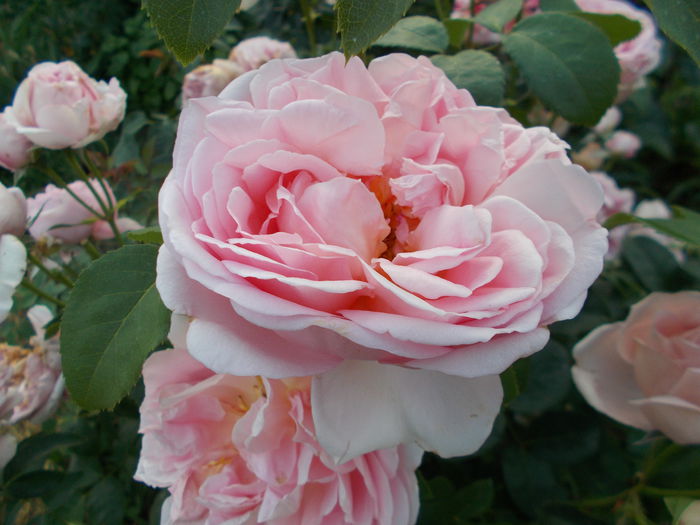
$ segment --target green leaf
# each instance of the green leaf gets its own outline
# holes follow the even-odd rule
[[[587,125],[595,125],[615,99],[620,73],[619,65],[607,36],[594,25],[570,14],[549,12],[531,16],[520,21],[504,39],[505,49],[522,71],[528,84],[544,104],[571,122]]]
[[[560,500],[565,497],[566,492],[557,482],[553,470],[549,464],[534,457],[524,450],[512,447],[505,450],[502,459],[502,467],[507,489],[513,501],[521,511],[533,517],[546,501]]]
[[[679,263],[670,251],[650,237],[642,236],[633,236],[624,239],[621,253],[622,257],[640,283],[649,291],[676,291],[675,285],[680,285],[684,280]]]
[[[652,11],[662,31],[689,53],[700,67],[700,0],[644,0]]]
[[[479,104],[496,106],[500,105],[503,97],[505,78],[500,62],[494,56],[487,52],[479,50],[464,50],[452,56],[438,55],[431,57],[433,64],[442,69],[453,83],[459,88],[467,89]]]
[[[163,304],[155,287],[157,247],[150,244],[126,245],[103,256],[82,272],[70,294],[63,318],[61,333],[62,366],[67,386],[74,400],[85,409],[108,409],[114,406],[130,389],[139,377],[143,362],[148,355],[165,337],[168,331],[170,314]]]
[[[565,412],[549,412],[542,417],[535,420],[530,428],[528,443],[533,456],[548,463],[556,465],[569,465],[578,463],[595,455],[599,448],[601,436],[600,428],[596,424],[596,417],[587,413],[569,411]]]
[[[632,222],[636,222],[650,226],[659,232],[673,237],[687,243],[700,246],[700,214],[688,209],[676,206],[674,210],[676,217],[669,219],[648,219],[637,217],[633,215],[625,213],[618,213],[609,218],[605,223],[605,227],[609,229],[614,227]]]
[[[493,504],[494,496],[494,484],[492,479],[483,479],[474,482],[461,489],[457,492],[457,496],[462,503],[462,506],[458,513],[459,517],[464,518],[472,518],[480,516],[489,510]]]
[[[186,65],[208,48],[215,39],[221,34],[235,12],[239,7],[242,0],[143,0],[143,6],[147,12],[153,26],[168,48],[182,64]]]
[[[473,23],[471,20],[463,19],[446,19],[442,22],[447,31],[449,40],[449,45],[456,48],[461,48],[464,41],[466,33],[469,27]]]
[[[492,31],[501,32],[506,23],[514,20],[522,8],[523,0],[498,0],[481,11],[474,17],[474,21]]]
[[[550,11],[554,11],[571,12],[580,11],[580,9],[574,0],[540,0],[540,8],[542,12]]]
[[[584,12],[575,12],[570,13],[593,24],[603,31],[608,37],[612,46],[616,46],[620,43],[634,38],[639,34],[642,29],[641,23],[636,20],[632,20],[624,16],[617,14],[608,14]]]
[[[338,0],[336,5],[338,30],[341,34],[341,44],[346,57],[358,54],[367,48],[378,38],[386,32],[403,17],[415,0]]]
[[[87,501],[87,508],[92,522],[104,525],[119,525],[124,523],[124,512],[127,503],[123,484],[113,477],[106,477],[99,482],[88,492]]]
[[[444,52],[449,43],[448,33],[444,25],[437,20],[427,16],[413,16],[402,19],[383,36],[373,44],[388,47],[397,47],[406,48],[435,53]]]
[[[41,468],[45,459],[49,454],[62,447],[78,445],[83,442],[83,437],[76,434],[64,433],[40,433],[27,438],[19,442],[16,453],[11,460],[5,467],[2,473],[3,477],[6,482],[27,471]]]
[[[127,237],[135,242],[155,244],[159,245],[163,243],[162,233],[159,227],[153,226],[127,232]]]
[[[667,508],[671,514],[673,518],[673,525],[684,525],[679,523],[680,518],[684,511],[692,504],[697,501],[691,498],[683,497],[667,497],[663,499]]]
[[[45,498],[49,497],[54,493],[64,490],[66,486],[71,485],[81,478],[81,473],[67,473],[58,471],[46,470],[39,470],[23,474],[12,481],[6,488],[7,494],[15,498],[30,498],[41,497]]]

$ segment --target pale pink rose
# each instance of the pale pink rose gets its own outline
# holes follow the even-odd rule
[[[236,63],[245,71],[249,71],[257,69],[270,60],[278,58],[296,58],[296,54],[293,48],[289,43],[276,40],[263,36],[246,39],[238,43],[230,52],[228,59]]]
[[[92,236],[98,240],[112,238],[114,234],[107,222],[103,220],[98,220],[94,214],[70,195],[67,190],[48,184],[44,191],[27,200],[29,227],[30,234],[36,239],[47,238],[60,240],[67,243],[76,244],[81,242]],[[102,214],[103,211],[93,193],[84,181],[75,181],[68,184],[68,188],[92,209]],[[91,179],[90,184],[106,205],[117,203],[109,185],[105,182],[107,190],[107,196],[96,179]],[[141,225],[130,219],[117,219],[117,226],[120,231],[139,229]]]
[[[696,500],[689,504],[684,510],[678,519],[677,525],[700,525],[700,500]]]
[[[572,158],[575,163],[580,165],[586,169],[592,171],[600,170],[604,162],[610,154],[605,150],[596,142],[590,142],[577,152],[572,153]]]
[[[75,62],[66,61],[58,63],[45,62],[35,65],[18,87],[11,106],[7,113],[7,120],[15,126],[17,131],[35,144],[50,149],[79,148],[102,138],[106,133],[115,129],[124,117],[126,98],[126,94],[121,88],[117,79],[113,77],[108,83],[92,79]]]
[[[26,249],[20,240],[10,234],[2,234],[0,237],[0,322],[4,321],[12,307],[12,297],[16,288],[23,279],[26,268],[26,262],[27,256]]]
[[[427,58],[396,54],[376,59],[366,68],[360,59],[334,54],[307,60],[276,60],[235,80],[216,98],[192,100],[182,113],[174,155],[174,166],[159,196],[160,222],[166,242],[159,256],[157,286],[166,304],[177,313],[194,317],[186,338],[192,356],[219,373],[281,377],[320,374],[313,382],[314,416],[321,441],[331,454],[347,458],[409,440],[447,456],[474,452],[488,435],[503,396],[498,375],[517,359],[541,349],[548,339],[547,324],[574,316],[580,310],[588,288],[600,272],[607,247],[606,232],[595,220],[604,198],[598,182],[566,158],[566,145],[544,127],[525,129],[502,109],[477,106],[467,91],[458,89]]]
[[[231,81],[244,72],[242,68],[235,62],[227,60],[223,60],[217,59],[211,64],[202,65],[185,75],[183,83],[182,94],[183,102],[193,98],[218,95]]]
[[[639,21],[642,27],[641,31],[635,38],[618,44],[614,49],[617,58],[621,68],[621,76],[618,88],[618,102],[625,100],[633,90],[644,85],[644,77],[658,66],[660,61],[661,41],[658,36],[656,24],[652,16],[645,10],[640,8],[625,0],[574,0],[583,11],[607,14],[619,14],[633,20]]]
[[[594,127],[594,131],[600,135],[606,135],[612,132],[620,123],[622,119],[622,114],[617,106],[611,106],[599,121]]]
[[[8,233],[13,235],[20,236],[24,233],[26,226],[27,204],[23,193],[21,189],[16,187],[7,188],[0,182],[0,235]]]
[[[141,409],[142,450],[135,478],[152,486],[168,488],[170,495],[162,507],[161,525],[249,524],[266,523],[277,525],[364,524],[408,525],[416,522],[419,500],[415,471],[423,453],[415,446],[401,446],[372,452],[340,465],[322,450],[315,435],[310,404],[309,379],[282,380],[214,374],[182,350],[167,350],[151,355],[144,365],[145,396]]]
[[[44,305],[38,305],[31,308],[27,314],[36,334],[30,340],[30,346],[27,348],[0,343],[0,419],[10,424],[27,419],[35,423],[41,423],[53,414],[63,396],[64,384],[61,367],[58,335],[46,339],[44,327],[54,316]]]
[[[700,444],[700,291],[674,293],[653,293],[634,306],[625,321],[601,326],[577,344],[573,351],[576,363],[573,369],[573,377],[581,393],[594,408],[625,424],[647,430],[659,430],[680,444]]]
[[[455,0],[450,18],[462,18],[466,19],[474,17],[496,0],[480,0],[472,10],[472,0]],[[472,37],[472,41],[478,45],[488,45],[500,42],[501,38],[499,34],[491,31],[479,24],[475,24]],[[533,14],[539,10],[539,0],[525,0],[523,8],[522,16],[528,16]],[[507,31],[511,29],[516,21],[511,21],[503,28]]]
[[[23,167],[30,161],[30,150],[34,144],[16,130],[15,126],[9,123],[6,115],[8,107],[0,114],[0,166],[14,172]]]
[[[635,195],[631,189],[619,187],[614,179],[605,173],[601,172],[593,172],[592,174],[600,184],[603,190],[604,196],[604,204],[597,216],[598,221],[602,224],[609,218],[618,213],[631,213],[634,205]],[[615,257],[621,248],[621,244],[624,238],[628,233],[630,225],[623,225],[616,227],[609,232],[609,248],[606,257],[611,258]]]
[[[642,145],[640,138],[636,134],[622,130],[618,130],[613,133],[609,139],[605,141],[605,146],[612,154],[620,156],[624,158],[633,158],[638,152]]]

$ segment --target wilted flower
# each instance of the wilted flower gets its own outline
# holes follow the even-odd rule
[[[80,148],[103,137],[106,133],[115,129],[124,117],[126,98],[126,94],[120,87],[116,78],[112,78],[108,83],[91,79],[75,62],[66,61],[58,63],[45,62],[35,65],[18,87],[11,106],[6,112],[7,121],[14,126],[17,131],[35,144],[49,149]]]
[[[44,326],[54,317],[49,309],[42,305],[38,305],[31,308],[27,314],[36,334],[30,341],[30,347],[27,348],[0,343],[0,418],[10,425],[26,419],[39,424],[52,415],[61,399],[64,387],[64,382],[61,370],[58,335],[46,340]]]
[[[29,162],[30,156],[30,150],[33,145],[26,137],[18,132],[14,125],[9,122],[6,115],[8,107],[0,115],[0,166],[12,171],[16,171],[24,166]]]
[[[211,64],[202,65],[185,75],[182,88],[183,102],[193,98],[218,95],[231,81],[244,72],[242,68],[235,62],[227,60],[223,60],[217,59]]]

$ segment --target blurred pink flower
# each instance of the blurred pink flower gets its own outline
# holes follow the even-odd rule
[[[634,306],[625,321],[601,326],[577,344],[573,351],[576,363],[573,369],[573,376],[577,386],[585,398],[594,408],[625,424],[647,430],[659,430],[680,444],[700,444],[700,291],[674,293],[653,293]]]
[[[100,220],[92,213],[71,196],[67,190],[48,184],[44,191],[27,200],[29,227],[30,234],[37,240],[43,237],[60,240],[66,243],[77,244],[92,236],[97,239],[103,239],[112,238],[114,234],[106,221]],[[79,180],[68,184],[68,188],[93,210],[102,213],[102,209],[87,183]],[[90,184],[105,204],[117,202],[111,189],[105,180],[107,196],[96,179],[91,179]],[[125,218],[117,219],[117,227],[122,232],[143,227],[135,221]]]
[[[7,116],[8,108],[6,108],[0,115],[0,166],[14,172],[23,167],[30,161],[30,150],[33,145],[26,137],[18,132],[14,125],[9,122]]]
[[[566,144],[544,127],[525,129],[502,109],[477,106],[467,91],[458,89],[427,58],[396,54],[374,60],[369,66],[336,53],[314,59],[273,61],[231,83],[218,97],[192,100],[181,116],[172,170],[161,190],[158,209],[165,242],[159,257],[157,286],[165,303],[175,312],[195,317],[187,336],[189,352],[207,366],[220,373],[282,377],[319,374],[313,387],[314,417],[320,440],[331,454],[347,458],[402,442],[414,442],[446,456],[474,452],[487,437],[503,396],[498,375],[517,359],[541,349],[548,339],[547,324],[572,317],[581,309],[588,288],[600,272],[607,247],[606,232],[595,220],[604,200],[600,185],[566,157]]]
[[[620,123],[622,119],[622,114],[617,106],[611,106],[595,126],[594,131],[600,135],[606,135],[612,132]]]
[[[601,185],[604,195],[604,204],[597,216],[597,220],[602,224],[609,218],[618,213],[631,213],[634,205],[635,195],[631,189],[619,187],[614,179],[605,173],[601,172],[593,172],[591,173]],[[609,232],[609,246],[606,257],[611,258],[616,256],[620,249],[622,241],[629,231],[630,225],[624,225],[616,227]]]
[[[26,262],[27,256],[26,249],[20,240],[10,234],[2,234],[0,237],[0,322],[4,321],[12,307],[12,297],[16,288],[19,284],[24,276],[26,269]]]
[[[293,48],[289,43],[276,40],[263,36],[246,39],[238,43],[230,52],[228,59],[236,63],[246,72],[257,69],[268,61],[278,58],[296,58],[296,54]]]
[[[48,149],[79,148],[102,138],[106,133],[115,129],[124,117],[126,98],[126,94],[120,87],[116,78],[112,78],[108,83],[91,79],[75,62],[65,61],[59,63],[45,62],[35,65],[18,87],[12,104],[6,112],[6,117],[18,132],[37,145]]]
[[[190,357],[186,351],[177,349],[154,353],[144,364],[144,378],[146,393],[141,409],[142,452],[135,478],[150,485],[169,488],[170,496],[163,505],[161,524],[171,524],[268,523],[277,525],[350,524],[413,524],[417,518],[418,488],[414,471],[420,462],[421,450],[414,446],[403,446],[372,452],[340,465],[323,451],[316,438],[310,408],[309,379],[280,380],[215,374]]]
[[[41,423],[53,414],[59,403],[63,394],[64,384],[61,368],[58,335],[46,339],[44,327],[54,316],[44,305],[35,305],[27,314],[36,334],[30,341],[30,347],[26,348],[0,343],[0,419],[10,424],[27,419],[35,423]]]
[[[7,188],[0,182],[0,236],[8,233],[17,236],[21,236],[26,229],[27,204],[23,193],[21,189],[16,187]]]
[[[633,158],[638,152],[642,145],[640,138],[636,134],[622,130],[618,130],[613,133],[608,140],[605,141],[605,146],[612,154],[627,158]]]
[[[212,64],[208,64],[202,65],[185,75],[182,90],[183,102],[193,98],[218,95],[231,81],[244,72],[242,68],[235,62],[227,60],[216,59]]]

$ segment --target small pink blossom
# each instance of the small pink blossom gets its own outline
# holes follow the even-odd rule
[[[216,59],[212,64],[208,64],[202,65],[185,75],[182,90],[183,102],[193,98],[218,95],[231,81],[244,72],[242,68],[235,62],[227,60]]]
[[[31,308],[27,314],[36,334],[30,341],[30,347],[26,348],[0,343],[0,419],[10,424],[27,419],[35,423],[41,423],[53,414],[63,394],[64,382],[61,370],[58,335],[46,339],[44,327],[54,316],[45,306],[38,305]]]
[[[11,106],[6,114],[8,120],[19,132],[36,145],[50,149],[79,148],[102,138],[106,133],[115,129],[124,117],[126,98],[126,94],[115,77],[108,82],[92,80],[75,62],[65,61],[59,63],[45,62],[35,65],[18,87]]]
[[[627,158],[634,158],[642,145],[640,138],[636,134],[623,130],[618,130],[605,142],[605,146],[612,154]]]
[[[161,523],[197,525],[270,523],[275,525],[352,524],[413,524],[417,518],[418,488],[414,471],[420,462],[421,450],[413,446],[401,446],[372,452],[340,465],[324,452],[316,439],[310,406],[309,378],[282,380],[215,374],[190,357],[185,350],[167,350],[151,355],[144,365],[145,396],[141,409],[142,450],[135,478],[150,485],[168,488],[170,496],[163,505]]]
[[[8,122],[7,114],[8,108],[5,109],[0,115],[0,166],[14,172],[25,166],[30,161],[30,150],[33,145],[26,137],[18,132],[15,126]]]
[[[634,306],[625,321],[601,326],[577,344],[573,351],[576,363],[573,369],[573,376],[577,386],[588,402],[596,409],[625,424],[647,430],[659,430],[680,444],[700,444],[700,292],[680,292],[675,294],[653,293]]]
[[[633,190],[626,188],[620,188],[612,177],[602,172],[593,172],[592,174],[601,185],[604,195],[604,204],[598,214],[597,219],[601,224],[605,222],[610,217],[618,213],[631,213],[634,204],[635,196]],[[630,225],[624,225],[613,228],[609,235],[609,248],[606,257],[611,258],[616,256],[620,249],[622,241],[630,229]]]
[[[600,135],[607,135],[613,131],[620,123],[622,119],[622,114],[617,106],[611,106],[595,126],[594,131]]]
[[[246,39],[237,44],[230,52],[228,59],[236,63],[245,71],[249,71],[257,69],[267,62],[273,59],[284,58],[296,58],[296,53],[293,48],[289,43],[276,40],[263,36]]]
[[[98,220],[95,215],[72,197],[67,190],[48,184],[44,191],[27,200],[29,225],[30,234],[37,240],[44,237],[62,241],[66,243],[77,244],[91,236],[97,239],[103,239],[112,238],[114,234],[106,220]],[[95,196],[86,183],[82,181],[76,181],[67,185],[69,189],[91,208],[99,213],[103,212]],[[89,183],[105,204],[116,203],[116,199],[109,185],[105,182],[107,194],[103,191],[102,187],[96,179],[91,179]],[[122,218],[117,220],[117,227],[121,232],[141,228],[140,224],[130,219]]]
[[[0,235],[8,233],[17,236],[21,236],[26,229],[26,224],[27,206],[25,197],[21,189],[16,187],[7,188],[0,182]]]

